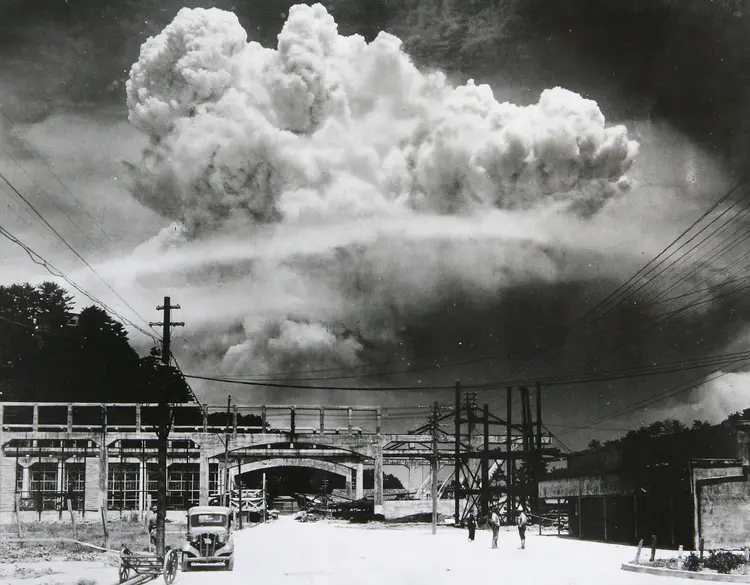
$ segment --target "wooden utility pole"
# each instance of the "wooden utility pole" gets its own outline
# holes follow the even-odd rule
[[[460,511],[461,483],[460,484],[461,466],[460,452],[461,446],[460,438],[461,422],[461,382],[457,381],[455,387],[455,405],[454,428],[454,459],[455,463],[454,470],[454,525],[459,526],[461,522]]]
[[[263,522],[265,523],[267,519],[266,514],[267,503],[266,484],[266,475],[267,474],[263,473],[262,480],[262,484],[263,506]]]
[[[157,552],[157,556],[165,556],[165,528],[167,497],[167,473],[168,439],[173,421],[174,412],[169,403],[169,389],[165,377],[162,381],[166,384],[160,389],[159,412],[159,424],[157,429],[158,447],[157,504]],[[163,305],[157,306],[157,310],[163,311],[163,322],[150,323],[151,326],[162,326],[162,339],[161,360],[163,367],[168,367],[171,362],[171,328],[177,326],[184,326],[184,322],[171,322],[171,309],[180,309],[179,305],[171,305],[170,297],[165,296]]]
[[[242,529],[243,527],[243,516],[242,518],[243,510],[243,487],[241,475],[242,475],[242,461],[240,458],[238,461],[238,484],[239,506],[239,528]]]
[[[542,467],[543,463],[542,458],[542,389],[541,385],[538,381],[536,384],[536,453],[534,461],[535,470],[534,475],[534,482],[537,492],[536,502],[537,506],[537,512],[539,524],[539,535],[542,535],[542,516],[543,512],[542,507],[542,501],[538,494],[538,485],[542,475]],[[606,521],[606,513],[605,515],[605,523]]]
[[[224,495],[225,505],[229,508],[231,501],[229,491],[229,440],[230,438],[229,423],[231,408],[231,395],[228,396],[226,425],[225,430],[225,439],[224,443],[225,447],[224,466]]]
[[[507,518],[507,524],[510,526],[514,524],[515,517],[514,498],[514,486],[515,464],[511,456],[512,452],[512,387],[506,387],[506,393],[507,411],[506,416],[507,420],[506,435],[506,450],[508,457],[506,464],[506,486],[507,492],[506,496]]]
[[[431,462],[432,480],[432,486],[431,490],[432,494],[432,535],[436,534],[438,510],[438,445],[437,441],[438,437],[439,402],[435,402],[433,408],[431,429],[432,431],[432,458]]]
[[[491,494],[489,472],[489,461],[490,457],[489,446],[489,404],[483,404],[483,444],[481,464],[481,478],[482,484],[481,489],[482,493],[481,498],[482,513],[484,517],[488,517],[491,512],[490,507]]]

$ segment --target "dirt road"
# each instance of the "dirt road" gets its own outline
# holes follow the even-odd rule
[[[562,539],[552,536],[529,535],[526,550],[520,550],[517,535],[514,531],[501,532],[498,549],[491,550],[489,532],[478,532],[476,541],[469,544],[465,531],[442,527],[434,537],[427,526],[397,528],[325,523],[299,523],[287,517],[274,522],[236,533],[237,558],[234,572],[212,571],[178,574],[178,585],[246,585],[251,582],[296,585],[361,585],[390,583],[409,585],[435,585],[476,582],[540,583],[546,585],[589,585],[664,585],[664,578],[620,571],[620,563],[633,559],[635,548]],[[670,578],[671,585],[689,581]]]

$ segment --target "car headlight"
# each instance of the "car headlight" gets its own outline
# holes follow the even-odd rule
[[[217,534],[217,542],[220,544],[225,544],[227,541],[227,537],[228,536],[219,534],[218,536]]]

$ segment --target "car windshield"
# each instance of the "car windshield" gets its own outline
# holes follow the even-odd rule
[[[214,526],[224,526],[227,521],[226,515],[218,513],[201,513],[199,514],[195,514],[191,516],[190,521],[191,526],[195,527]]]

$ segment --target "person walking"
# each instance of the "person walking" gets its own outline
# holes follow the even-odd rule
[[[521,542],[521,549],[525,549],[526,538],[525,534],[528,521],[528,518],[522,508],[517,518],[517,525],[520,538]]]
[[[473,542],[475,538],[476,524],[476,520],[472,511],[469,515],[467,520],[468,534],[469,541]]]
[[[492,531],[492,548],[495,549],[497,548],[497,543],[499,534],[499,530],[500,526],[499,516],[497,512],[497,508],[492,508],[488,523]]]

